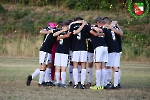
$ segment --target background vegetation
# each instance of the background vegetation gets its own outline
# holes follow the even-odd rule
[[[77,16],[81,16],[82,17],[86,20],[91,23],[93,23],[93,20],[98,16],[104,17],[107,16],[111,18],[111,20],[117,20],[122,29],[124,33],[124,35],[122,38],[123,45],[123,49],[122,60],[143,61],[150,61],[150,14],[145,15],[143,18],[136,19],[132,16],[131,16],[127,10],[127,5],[128,7],[129,0],[118,0],[114,1],[106,0],[54,0],[1,0],[0,9],[0,56],[19,56],[38,57],[38,52],[40,47],[42,43],[43,36],[39,35],[39,30],[46,27],[49,22],[57,22],[60,20],[72,19]],[[140,0],[132,0],[135,2],[140,2]]]

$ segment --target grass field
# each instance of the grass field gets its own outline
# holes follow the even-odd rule
[[[38,87],[37,82],[38,84],[38,77],[37,77],[32,81],[31,86],[26,86],[25,82],[28,75],[32,73],[38,66],[39,68],[38,59],[36,58],[26,58],[0,57],[0,100],[85,100],[83,99],[90,100],[150,100],[150,63],[145,63],[147,64],[141,63],[125,62],[121,62],[121,66],[122,72],[121,82],[122,88],[119,90],[92,90],[88,89],[84,90],[78,89],[72,89],[72,87],[69,87],[65,89],[61,88],[53,87]],[[93,81],[95,79],[93,74]],[[67,81],[68,83],[68,77],[67,79],[66,83]]]

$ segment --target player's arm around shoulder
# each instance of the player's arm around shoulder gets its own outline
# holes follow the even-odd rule
[[[65,31],[63,30],[61,30],[56,32],[52,35],[55,37],[62,33],[63,32]]]
[[[116,33],[117,34],[121,36],[123,36],[123,32],[119,26],[117,21],[115,21],[111,22],[111,24],[109,25],[109,29],[110,29]],[[117,26],[119,28],[114,28],[113,26]]]
[[[66,32],[68,33],[62,36],[58,36],[57,39],[58,40],[62,39],[69,38],[71,34],[71,32]]]
[[[108,28],[110,29],[116,33],[117,34],[121,36],[123,36],[123,33],[121,29],[118,29],[111,27]]]
[[[51,30],[47,30],[43,29],[42,30],[41,29],[39,33],[42,34],[48,34],[53,32],[52,28]]]
[[[82,23],[82,25],[76,30],[74,30],[73,34],[78,34],[83,28],[87,23],[87,22],[83,20]]]
[[[94,30],[92,29],[90,32],[90,33],[95,36],[105,36],[105,35],[102,30],[100,31],[99,30],[98,31],[94,29]],[[94,31],[95,30],[95,31]],[[99,31],[99,32],[98,32]]]

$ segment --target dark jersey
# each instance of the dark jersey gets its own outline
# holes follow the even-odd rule
[[[88,33],[87,41],[88,51],[88,52],[93,53],[94,53],[93,44],[92,43],[92,39],[90,37],[90,33]]]
[[[122,45],[121,36],[117,34],[115,34],[116,38],[118,42],[119,50],[119,52],[122,52]]]
[[[54,29],[53,32],[54,33],[47,34],[45,39],[40,49],[40,51],[45,51],[43,52],[51,53],[52,49],[53,46],[57,38],[58,37],[54,37],[53,34],[58,31],[58,29]]]
[[[73,38],[73,34],[71,34],[69,38],[70,38],[70,45],[69,50],[72,51],[72,44]]]
[[[115,34],[117,42],[118,42],[119,50],[119,52],[122,52],[122,45],[121,36],[117,34]],[[118,30],[119,29],[116,25],[114,28],[116,28]]]
[[[119,52],[119,48],[118,43],[116,39],[115,34],[112,30],[111,32],[111,29],[103,28],[103,32],[105,33],[105,40],[108,46],[108,53],[117,52]]]
[[[52,27],[48,26],[43,30],[48,31],[52,29]],[[43,43],[44,41],[47,36],[47,34],[44,34]]]
[[[85,25],[81,31],[77,34],[73,34],[74,30],[76,30],[83,24],[79,23],[74,23],[76,24],[72,24],[70,27],[70,31],[72,34],[72,51],[87,51],[87,47],[86,43],[87,33],[89,33],[91,29],[89,25],[90,24]]]
[[[103,36],[95,36],[91,34],[90,33],[91,40],[92,38],[93,49],[98,48],[96,47],[102,46],[107,47],[107,45]],[[95,32],[96,32],[96,31],[95,30]]]
[[[68,38],[60,39],[58,42],[56,52],[58,53],[69,54],[70,40],[69,36]],[[68,31],[64,31],[66,32],[62,32],[59,36],[62,36],[68,33]]]

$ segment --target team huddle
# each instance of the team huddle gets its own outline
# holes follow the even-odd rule
[[[90,89],[118,89],[121,87],[120,84],[121,71],[120,68],[120,59],[122,51],[121,42],[121,37],[123,33],[118,24],[117,21],[111,21],[108,17],[104,17],[104,18],[99,17],[94,20],[95,23],[93,24],[88,23],[80,17],[77,17],[72,20],[58,21],[57,25],[54,23],[50,23],[48,27],[39,31],[41,34],[45,34],[45,37],[42,45],[39,52],[39,63],[41,64],[40,68],[37,68],[32,74],[27,77],[27,83],[26,81],[27,86],[29,86],[33,78],[39,74],[39,80],[38,85],[41,86],[56,86],[65,88],[67,87],[66,82],[66,73],[67,67],[69,70],[69,84],[67,85],[73,86],[74,89],[86,89],[88,84],[89,87],[90,85]],[[51,69],[53,65],[53,61],[54,59],[55,73],[55,77],[56,83],[52,82],[51,77]],[[95,81],[93,86],[92,84],[93,64],[95,67]],[[86,74],[88,74],[88,82],[89,83],[85,84],[86,78]],[[112,83],[112,69],[114,72],[114,78],[113,76],[114,81]],[[56,50],[54,50],[54,46],[56,46]]]

